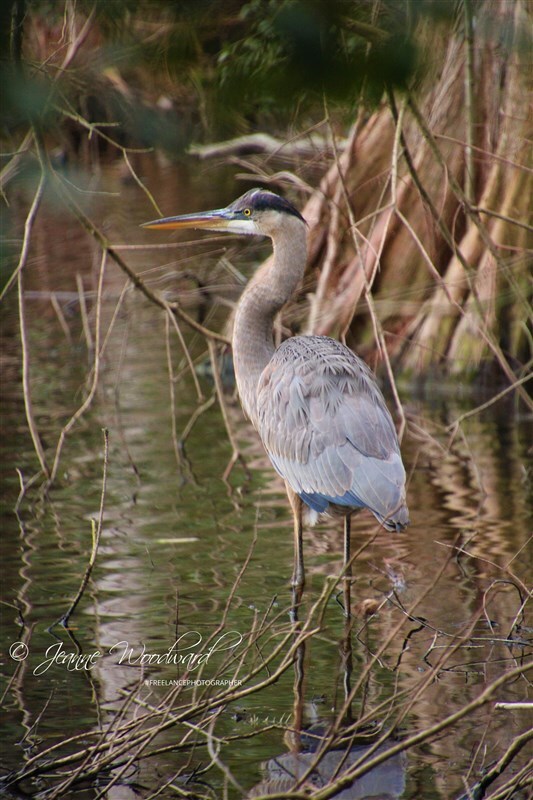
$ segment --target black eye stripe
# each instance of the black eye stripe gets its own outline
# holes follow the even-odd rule
[[[273,210],[295,216],[305,222],[301,214],[290,202],[274,193],[267,190],[257,189],[252,189],[239,198],[231,204],[230,208],[236,211],[240,211],[246,216],[250,216],[253,211],[262,211]]]

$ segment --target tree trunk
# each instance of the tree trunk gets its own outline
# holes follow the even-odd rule
[[[399,368],[420,374],[440,368],[447,372],[476,373],[484,363],[498,363],[509,381],[518,366],[533,357],[526,324],[532,319],[527,269],[530,264],[532,174],[530,153],[531,121],[527,104],[527,40],[531,33],[531,11],[522,1],[510,4],[503,0],[476,4],[475,40],[470,42],[461,23],[442,45],[442,29],[420,32],[437,69],[417,91],[417,105],[421,110],[425,131],[408,103],[400,114],[402,139],[389,104],[385,103],[362,124],[357,124],[339,161],[332,165],[304,212],[311,226],[309,268],[318,275],[311,303],[309,329],[319,333],[346,333],[348,340],[369,353],[377,353],[376,329],[382,326],[388,350]],[[371,288],[376,318],[372,319],[369,303],[362,302]],[[496,30],[508,33],[505,45],[495,38]],[[346,196],[356,225],[351,228]]]

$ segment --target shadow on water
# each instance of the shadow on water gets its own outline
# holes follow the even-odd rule
[[[371,797],[380,797],[392,800],[402,797],[405,787],[406,756],[402,751],[392,751],[397,742],[386,736],[380,736],[374,725],[368,725],[368,733],[364,736],[363,727],[354,718],[352,704],[354,697],[352,690],[353,648],[353,618],[351,612],[351,576],[349,568],[343,582],[342,594],[344,614],[344,630],[339,645],[340,660],[339,671],[343,687],[343,703],[336,720],[326,727],[322,722],[305,723],[305,699],[306,669],[312,665],[306,665],[305,643],[299,644],[294,663],[294,702],[291,725],[286,734],[287,752],[270,759],[262,767],[264,778],[245,795],[250,798],[278,795],[301,789],[318,790],[327,787],[331,797],[346,800],[360,800]],[[293,607],[293,615],[297,618],[297,608]]]
[[[102,354],[94,402],[66,437],[57,480],[46,495],[36,485],[13,514],[20,485],[37,469],[24,417],[15,298],[9,295],[3,309],[2,565],[2,772],[6,790],[44,797],[130,799],[141,797],[252,797],[337,791],[317,796],[457,799],[489,776],[484,792],[524,774],[515,797],[526,796],[529,673],[524,671],[531,656],[531,620],[527,594],[531,571],[531,424],[509,400],[465,419],[452,438],[450,425],[473,405],[458,387],[438,387],[422,399],[403,393],[410,426],[402,447],[409,476],[410,527],[399,536],[386,533],[364,514],[352,518],[352,574],[343,575],[341,531],[332,523],[305,532],[307,584],[296,618],[288,584],[292,568],[291,519],[282,484],[274,474],[229,385],[226,396],[228,420],[248,467],[235,466],[227,484],[221,479],[232,453],[209,376],[190,373],[179,338],[162,314],[130,289],[122,274],[108,263],[100,312]],[[88,239],[51,207],[39,219],[25,283],[34,411],[47,453],[53,453],[59,432],[85,397],[93,369],[99,258]],[[199,302],[208,325],[221,328],[252,264],[265,252],[262,246],[213,238],[194,245],[123,251],[151,286],[196,313]],[[118,243],[144,242],[135,224],[153,216],[135,187],[121,185],[110,172],[103,183],[122,197],[103,200],[99,211]],[[226,173],[206,197],[206,177],[177,172],[159,198],[166,213],[215,206],[237,194]],[[70,621],[73,637],[60,627],[48,630],[75,598],[91,557],[95,520],[102,525],[96,561],[83,596]],[[205,363],[207,352],[201,336],[182,330],[195,366]],[[103,427],[110,432],[104,514],[100,517],[103,464]],[[146,165],[146,181],[159,192],[160,177]],[[507,754],[500,778],[494,773]]]

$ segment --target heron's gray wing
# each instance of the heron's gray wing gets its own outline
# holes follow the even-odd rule
[[[278,349],[263,372],[258,386],[257,409],[258,430],[273,464],[293,489],[313,508],[324,510],[330,502],[351,507],[360,506],[368,507],[381,519],[387,518],[403,505],[405,476],[395,429],[381,393],[366,365],[344,346],[328,337],[306,336],[289,339]]]

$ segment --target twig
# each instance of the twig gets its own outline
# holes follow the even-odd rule
[[[521,164],[506,157],[502,156],[497,153],[488,150],[479,146],[471,145],[473,150],[487,157],[498,161],[514,168],[533,174],[533,168],[529,167],[525,164]],[[438,133],[434,133],[434,138],[437,140],[441,140],[451,142],[466,147],[466,142],[448,135]]]
[[[126,149],[121,147],[123,157],[126,164],[134,180],[141,189],[146,195],[153,206],[159,216],[163,216],[163,215],[155,199],[152,194],[140,178],[139,178],[130,161]]]
[[[239,461],[248,475],[247,465],[241,453],[235,438],[229,419],[218,363],[216,347],[213,341],[209,339],[207,341],[217,396],[228,438],[233,449],[233,453],[229,463],[226,467],[222,477],[223,481],[227,483],[230,474],[236,462]]]
[[[466,549],[467,545],[451,544],[436,540],[435,543],[446,548],[450,548],[475,560],[479,560],[497,569],[508,573],[522,590],[526,596],[530,596],[530,591],[524,582],[517,577],[509,568],[509,564],[512,563],[512,559],[507,564],[502,567],[494,561],[471,552]],[[490,640],[494,640],[492,636]]]
[[[42,471],[48,479],[50,475],[50,471],[35,420],[31,395],[29,349],[26,321],[23,280],[23,270],[26,265],[33,226],[43,196],[45,181],[45,171],[41,170],[39,182],[32,204],[25,223],[23,242],[18,265],[15,271],[18,285],[18,303],[22,358],[22,380],[25,410],[28,426],[38,460]]]
[[[55,690],[56,689],[52,688],[42,708],[39,712],[35,720],[20,739],[20,745],[23,745],[27,740],[31,741],[30,737],[35,738],[38,730],[39,725],[54,696]]]
[[[82,327],[85,339],[86,346],[89,353],[93,352],[94,346],[88,316],[87,305],[83,283],[82,275],[78,272],[76,274],[76,286],[77,286],[81,320],[82,320]]]
[[[103,523],[104,510],[106,494],[109,447],[109,441],[108,430],[103,428],[104,444],[104,452],[102,482],[99,513],[97,522],[91,518],[91,526],[92,542],[91,555],[83,578],[77,594],[67,612],[55,623],[51,627],[59,623],[64,627],[68,628],[69,619],[75,610],[84,593],[86,587],[91,575],[95,563],[100,541]]]
[[[515,737],[505,752],[494,766],[485,773],[483,777],[475,786],[468,790],[468,796],[473,798],[473,800],[481,800],[485,795],[486,790],[503,772],[509,765],[517,755],[533,737],[533,729],[527,731],[519,736]],[[503,704],[496,703],[496,709]],[[462,800],[467,800],[464,796]]]
[[[226,777],[229,782],[238,790],[242,797],[245,793],[244,789],[235,778],[227,765],[223,763],[219,756],[221,747],[219,742],[217,742],[218,746],[216,749],[213,735],[213,729],[216,722],[217,716],[213,715],[207,730],[208,735],[207,740],[208,751],[212,760]]]
[[[122,145],[111,137],[104,133],[101,128],[113,128],[120,127],[120,123],[116,122],[90,122],[74,110],[70,110],[59,105],[54,105],[53,108],[58,114],[72,120],[89,131],[88,138],[91,139],[95,133],[105,141],[123,153],[148,153],[153,151],[153,148],[146,147],[142,148],[128,147]],[[61,98],[66,102],[66,98]]]
[[[472,211],[497,218],[510,224],[521,228],[533,234],[533,226],[528,224],[524,221],[521,221],[487,208],[474,205],[472,207]]]
[[[90,388],[85,399],[81,405],[74,413],[63,427],[59,436],[54,459],[53,467],[48,479],[48,485],[51,485],[55,479],[59,466],[60,459],[65,439],[76,423],[83,415],[90,406],[94,398],[98,384],[100,368],[100,362],[102,353],[100,344],[101,338],[101,312],[106,259],[106,251],[103,251],[100,267],[96,300],[96,310],[94,344],[94,355],[93,374]],[[92,340],[90,330],[87,325],[88,347]]]
[[[460,423],[470,417],[478,414],[503,398],[505,395],[514,390],[520,385],[524,384],[533,379],[533,373],[529,373],[503,389],[481,405],[476,406],[475,408],[463,413],[447,426],[445,430],[449,432],[456,430]]]
[[[189,350],[175,314],[169,304],[164,301],[167,308],[167,318],[170,318],[172,322],[181,346],[196,390],[198,402],[204,402],[204,397]]]
[[[464,84],[465,96],[466,136],[465,161],[465,196],[469,203],[473,204],[475,199],[475,173],[473,153],[474,135],[476,119],[474,100],[474,59],[475,55],[474,44],[474,29],[471,0],[463,0],[466,51]]]
[[[216,400],[216,395],[213,394],[203,403],[195,409],[184,428],[178,442],[180,448],[184,447],[186,440],[190,434],[198,418],[214,404]]]
[[[0,192],[7,206],[8,204],[4,190],[11,179],[17,174],[22,156],[26,154],[29,150],[33,139],[32,131],[30,129],[25,135],[21,143],[18,147],[15,153],[12,154],[10,159],[0,171]],[[3,291],[0,298],[3,296]]]
[[[71,345],[72,343],[72,339],[69,328],[64,315],[63,311],[55,293],[56,292],[52,292],[50,299],[53,308],[55,312],[62,330],[68,343]]]
[[[169,322],[171,315],[167,314],[165,317],[165,338],[168,376],[170,400],[170,406],[171,428],[173,447],[178,468],[181,468],[182,462],[177,434],[176,413],[175,390],[175,379],[173,369],[171,348],[170,345],[170,329]]]
[[[97,6],[94,5],[88,15],[87,18],[80,31],[69,43],[67,53],[59,71],[56,75],[56,81],[62,72],[66,71],[72,62],[89,34],[92,24],[96,14]],[[75,4],[68,2],[66,8],[70,13],[71,28],[74,30],[74,24],[76,16]]]

